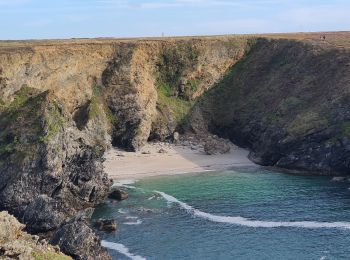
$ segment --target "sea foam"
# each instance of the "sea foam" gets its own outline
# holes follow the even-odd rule
[[[141,220],[137,220],[134,222],[125,222],[122,224],[127,225],[138,225],[142,224],[142,221]]]
[[[123,186],[127,187],[132,184],[134,184],[138,181],[136,180],[122,180],[120,181],[116,181],[113,183],[113,187],[123,187]],[[131,187],[133,187],[132,185]]]
[[[128,248],[122,244],[110,242],[102,240],[101,243],[101,244],[103,247],[111,249],[117,251],[122,254],[128,257],[133,260],[146,260],[146,258],[130,253]]]
[[[180,201],[174,197],[163,192],[155,191],[159,194],[166,200],[170,203],[176,203],[190,214],[196,217],[202,218],[213,222],[233,224],[243,226],[259,228],[270,228],[285,227],[308,228],[312,229],[321,228],[331,228],[346,229],[350,229],[350,222],[327,222],[305,221],[289,222],[271,221],[267,221],[251,220],[243,217],[237,216],[236,217],[230,216],[225,216],[215,215],[198,210],[189,205],[185,203]]]

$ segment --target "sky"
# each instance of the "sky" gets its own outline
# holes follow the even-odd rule
[[[211,0],[58,0],[0,0],[0,39],[49,39],[72,38],[111,37],[139,37],[158,36],[209,35],[282,32],[337,31],[350,30],[350,0]]]

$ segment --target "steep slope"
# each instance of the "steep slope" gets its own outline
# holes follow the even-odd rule
[[[312,44],[293,40],[281,39],[272,40],[264,39],[259,39],[252,46],[251,50],[238,64],[233,67],[221,82],[217,86],[202,97],[198,105],[192,112],[192,129],[199,132],[206,128],[211,131],[228,138],[240,145],[249,148],[252,152],[250,158],[259,164],[304,172],[319,174],[350,174],[350,142],[349,138],[350,112],[350,50]]]
[[[0,259],[25,259],[36,260],[41,259],[64,260],[68,260],[73,259],[62,254],[58,249],[51,246],[44,240],[39,241],[39,237],[30,235],[22,230],[26,227],[17,221],[16,218],[10,215],[6,212],[0,212]]]
[[[74,219],[76,214],[85,209],[93,207],[104,200],[108,193],[111,183],[103,170],[102,157],[107,146],[104,127],[106,119],[103,113],[99,113],[96,117],[90,117],[84,129],[80,130],[76,127],[75,122],[65,110],[61,102],[49,91],[40,92],[39,90],[26,87],[22,87],[14,96],[14,100],[0,112],[0,210],[6,210],[14,215],[27,226],[28,231],[35,234],[43,234],[54,231],[62,226],[70,219]],[[104,252],[97,240],[97,247],[95,251],[103,256]],[[88,229],[92,233],[92,229],[88,227],[84,230],[75,231],[86,234]],[[65,251],[66,254],[73,255],[71,251]],[[108,257],[102,257],[99,259],[108,259]]]
[[[138,150],[150,138],[167,139],[183,121],[195,99],[222,77],[226,70],[243,56],[247,40],[243,38],[195,39],[158,41],[95,41],[83,44],[79,42],[37,42],[5,44],[0,50],[0,210],[7,210],[27,226],[27,230],[32,233],[47,236],[52,244],[60,245],[64,253],[78,259],[109,259],[106,250],[102,249],[99,240],[86,222],[91,213],[90,208],[103,201],[107,195],[111,184],[102,166],[104,152],[112,144],[131,150]],[[177,71],[174,77],[170,76],[173,69]],[[182,104],[186,109],[179,108],[176,104]],[[81,239],[77,244],[76,237]],[[166,88],[168,93],[162,92]]]
[[[244,54],[247,41],[246,37],[216,37],[212,38],[193,38],[156,40],[106,40],[42,42],[23,42],[3,43],[0,49],[0,104],[11,102],[15,93],[24,85],[44,91],[49,89],[62,102],[69,113],[79,115],[84,106],[92,100],[94,87],[99,87],[109,109],[109,118],[114,127],[112,133],[113,144],[132,150],[137,150],[145,143],[151,133],[152,138],[164,139],[170,136],[178,125],[183,119],[192,105],[191,101],[200,95],[222,77],[228,68],[240,59]]]
[[[130,150],[138,150],[149,140],[170,140],[175,132],[192,131],[199,135],[206,135],[210,132],[215,133],[251,150],[250,158],[259,164],[283,168],[292,171],[319,174],[349,174],[350,162],[350,77],[350,32],[318,34],[306,34],[255,36],[236,36],[122,40],[110,39],[14,42],[0,42],[0,210],[7,210],[27,225],[27,229],[32,233],[43,233],[54,244],[60,245],[65,253],[77,259],[110,259],[86,221],[92,213],[89,209],[105,199],[111,184],[103,170],[103,154],[111,144]],[[74,237],[87,238],[86,243],[75,244]]]

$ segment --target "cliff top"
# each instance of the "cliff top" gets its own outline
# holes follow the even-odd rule
[[[229,35],[199,36],[160,37],[125,38],[80,38],[64,39],[30,40],[6,40],[0,41],[0,48],[3,51],[8,49],[11,50],[19,48],[42,47],[72,45],[101,45],[125,42],[126,43],[148,42],[161,41],[166,42],[194,40],[226,40],[244,38],[255,38],[286,39],[301,41],[326,47],[345,48],[350,48],[350,31],[344,31],[340,32],[310,32],[288,33],[255,34]]]

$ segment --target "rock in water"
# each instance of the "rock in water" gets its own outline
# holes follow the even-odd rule
[[[347,178],[346,177],[338,176],[337,177],[333,177],[331,181],[336,182],[343,182],[347,181]]]
[[[205,142],[204,149],[205,153],[209,155],[222,154],[228,153],[230,151],[231,147],[228,140],[216,137],[209,137],[207,141]]]
[[[118,189],[116,189],[112,191],[111,192],[108,196],[108,198],[119,201],[124,200],[128,198],[128,193],[125,191]]]
[[[111,219],[99,219],[94,223],[94,227],[101,231],[112,232],[117,230],[117,224],[115,220]]]

